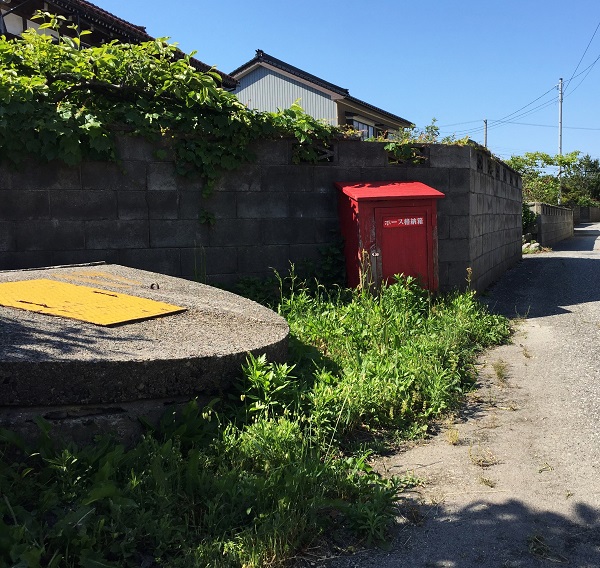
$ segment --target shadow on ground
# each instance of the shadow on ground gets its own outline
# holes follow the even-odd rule
[[[558,564],[587,568],[597,567],[600,563],[600,512],[580,503],[572,503],[572,519],[553,512],[534,510],[515,498],[493,503],[482,499],[456,511],[443,504],[423,506],[409,498],[401,506],[400,524],[395,528],[389,552],[382,550],[364,550],[351,556],[317,561],[313,566],[326,566],[330,568],[368,567],[387,568],[477,568],[481,567],[516,568],[536,568]]]
[[[532,318],[556,315],[570,312],[573,306],[600,300],[600,288],[596,284],[600,279],[600,254],[586,251],[592,250],[596,237],[581,236],[572,238],[557,244],[553,252],[534,255],[526,255],[518,265],[509,271],[482,297],[482,301],[494,312],[510,317],[525,317]],[[570,251],[568,256],[559,253]]]

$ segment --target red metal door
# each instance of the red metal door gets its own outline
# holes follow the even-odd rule
[[[433,268],[431,260],[431,230],[428,213],[430,209],[423,207],[396,207],[392,208],[375,208],[376,243],[379,254],[378,262],[380,269],[380,275],[383,281],[392,282],[394,275],[401,274],[418,278],[423,286],[431,286],[431,272]]]

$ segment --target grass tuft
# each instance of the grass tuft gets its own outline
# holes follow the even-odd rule
[[[385,447],[380,440],[424,436],[431,421],[455,407],[473,384],[475,356],[483,347],[506,340],[510,331],[506,320],[488,313],[470,293],[433,298],[410,278],[382,288],[377,294],[301,284],[292,273],[280,282],[279,312],[288,319],[291,330],[291,360],[283,364],[249,356],[236,391],[228,399],[216,400],[202,409],[193,401],[180,413],[168,412],[158,427],[151,430],[130,450],[107,437],[83,448],[54,442],[43,423],[39,442],[31,448],[8,431],[0,434],[0,565],[67,567],[85,566],[128,567],[280,566],[322,535],[343,535],[347,545],[386,540],[401,492],[421,482],[413,476],[384,478],[373,471],[368,461],[374,448]]]

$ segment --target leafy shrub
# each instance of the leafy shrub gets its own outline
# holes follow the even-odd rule
[[[522,226],[523,234],[527,233],[534,225],[537,221],[537,215],[530,209],[529,204],[523,202],[522,207]]]
[[[251,111],[232,94],[220,88],[220,76],[215,72],[201,73],[190,64],[190,56],[180,57],[175,46],[159,39],[138,44],[123,44],[115,41],[96,47],[80,48],[80,39],[61,36],[58,41],[29,28],[20,38],[11,40],[0,37],[0,150],[3,160],[18,164],[28,155],[75,164],[86,158],[107,160],[115,158],[115,133],[143,136],[163,146],[159,157],[173,157],[179,174],[194,173],[204,178],[203,192],[208,194],[220,174],[252,159],[250,144],[260,138],[296,137],[296,161],[313,161],[319,158],[314,144],[327,145],[333,136],[343,135],[340,130],[304,113],[299,105],[273,113]],[[46,13],[44,27],[60,28],[61,19]]]

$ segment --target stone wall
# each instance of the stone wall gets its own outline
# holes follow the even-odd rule
[[[541,246],[549,246],[564,239],[572,237],[574,233],[573,210],[569,208],[554,206],[537,202],[530,205],[531,210],[538,215],[537,224],[537,239]]]
[[[573,222],[575,226],[581,223],[593,223],[600,222],[600,207],[586,207],[577,205],[572,207],[573,211]]]
[[[305,259],[319,260],[321,248],[339,237],[335,182],[386,181],[422,181],[447,195],[438,205],[439,255],[439,278],[441,290],[464,286],[468,268],[472,269],[472,287],[481,291],[521,258],[521,177],[477,148],[435,145],[423,148],[419,163],[394,164],[382,144],[348,140],[335,142],[332,161],[318,164],[292,164],[292,140],[266,141],[255,146],[256,161],[224,175],[209,198],[201,197],[202,181],[177,176],[172,161],[157,159],[151,146],[143,140],[124,137],[118,144],[119,163],[87,162],[77,167],[30,162],[19,172],[0,166],[0,270],[99,261],[104,261],[202,281],[229,283],[243,276],[264,276]]]

